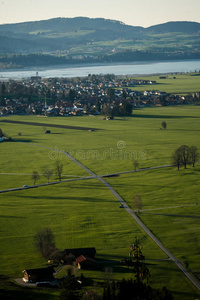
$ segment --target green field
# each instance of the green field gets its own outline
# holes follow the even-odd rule
[[[143,76],[136,78],[139,79],[156,81],[156,84],[135,86],[132,90],[142,91],[149,90],[149,91],[153,90],[157,90],[169,93],[176,94],[184,95],[188,94],[192,94],[200,91],[200,80],[199,73],[192,73],[188,74],[166,75],[166,79],[160,79],[160,76]]]
[[[99,289],[103,280],[103,266],[113,266],[113,278],[118,279],[131,276],[131,271],[119,264],[120,259],[128,255],[128,248],[137,235],[141,239],[151,275],[150,282],[154,288],[165,286],[172,291],[175,299],[195,299],[199,297],[199,293],[177,268],[143,231],[128,214],[125,210],[119,208],[119,203],[107,188],[97,179],[90,179],[0,194],[0,215],[1,224],[0,241],[1,247],[0,274],[12,278],[21,277],[23,269],[42,267],[46,265],[46,261],[39,257],[33,246],[33,236],[38,230],[48,226],[52,228],[55,235],[56,245],[59,249],[82,247],[96,247],[98,260],[105,262],[98,271],[84,271],[85,276],[96,282]],[[132,116],[128,118],[121,118],[111,121],[105,121],[98,117],[40,118],[33,116],[16,116],[0,118],[0,128],[12,137],[13,141],[0,143],[1,153],[0,189],[32,185],[31,174],[34,169],[40,173],[45,166],[53,167],[56,159],[62,160],[64,166],[63,179],[88,176],[88,173],[60,153],[57,149],[66,151],[97,175],[133,170],[132,159],[136,156],[139,161],[139,168],[159,166],[170,164],[172,151],[183,144],[197,146],[200,150],[199,130],[200,106],[181,106],[174,107],[135,109]],[[200,186],[199,172],[200,168],[198,162],[195,168],[190,167],[177,171],[175,167],[153,170],[149,170],[112,177],[106,179],[127,203],[133,209],[133,203],[132,199],[134,194],[140,194],[143,206],[139,217],[164,245],[169,250],[182,262],[200,283],[200,279],[199,248],[200,250],[199,231],[200,206],[195,204],[199,202]],[[3,123],[4,119],[48,123],[52,133],[47,136],[42,127],[27,125]],[[76,130],[50,127],[51,124],[90,127],[100,129],[92,132],[87,130]],[[160,130],[162,120],[167,123],[167,130]],[[42,175],[38,183],[45,183],[46,179]],[[58,180],[55,174],[49,181]]]

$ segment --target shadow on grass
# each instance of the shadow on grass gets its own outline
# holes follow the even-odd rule
[[[9,218],[18,218],[22,219],[23,218],[24,219],[26,217],[16,216],[10,216],[6,215],[8,216],[0,216],[0,218],[3,218],[1,219],[6,218],[4,219]]]
[[[178,116],[162,115],[158,115],[142,114],[138,114],[136,113],[135,115],[134,110],[132,116],[129,117],[137,118],[158,119],[183,119],[188,118],[188,119],[192,118],[196,118],[199,119],[199,117],[191,116]]]
[[[33,199],[37,200],[41,202],[41,200],[56,201],[80,201],[84,202],[93,203],[98,202],[104,204],[112,203],[116,203],[116,201],[114,200],[106,200],[106,201],[101,198],[97,199],[94,197],[89,198],[86,196],[84,197],[83,195],[82,197],[78,196],[68,196],[64,197],[58,196],[30,196],[24,195],[26,196],[21,195],[20,196],[16,196],[16,197],[21,198],[23,198],[27,200],[28,202],[28,199]],[[43,204],[42,202],[41,204]]]
[[[0,291],[1,299],[6,300],[12,300],[17,300],[22,299],[20,300],[35,299],[40,300],[47,299],[54,300],[52,299],[57,299],[57,297],[49,292],[48,291],[47,289],[43,290],[43,292],[37,288],[30,288],[23,286],[23,287],[17,284],[12,282],[9,278],[4,276],[5,275],[0,275]]]
[[[200,219],[200,216],[183,215],[172,214],[168,214],[154,213],[146,212],[142,212],[140,213],[147,214],[156,215],[169,217],[173,217],[188,218],[195,218]]]
[[[173,295],[176,295],[176,299],[194,299],[198,300],[200,296],[200,294],[196,293],[190,293],[182,291],[183,292],[178,292],[171,289],[170,290]]]
[[[24,140],[20,139],[19,140],[17,139],[13,139],[15,140],[11,140],[10,142],[15,142],[16,143],[17,142],[28,143],[32,143],[35,141],[31,139],[22,139]]]

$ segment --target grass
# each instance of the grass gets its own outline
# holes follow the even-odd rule
[[[196,74],[192,73],[190,74],[169,75],[168,74],[166,79],[160,79],[159,76],[143,76],[138,78],[138,79],[151,80],[156,81],[156,84],[150,85],[146,85],[136,86],[132,88],[134,90],[141,91],[150,90],[148,91],[154,90],[158,90],[174,94],[181,94],[186,95],[184,94],[199,92],[200,88],[200,80],[199,76],[193,76]]]
[[[94,132],[75,130],[60,129],[54,128],[51,135],[45,135],[41,127],[13,125],[12,124],[0,123],[0,127],[4,130],[11,136],[19,140],[29,141],[38,145],[56,148],[67,151],[83,164],[90,168],[94,172],[98,174],[104,174],[121,171],[132,170],[132,157],[140,158],[140,168],[169,164],[171,160],[171,153],[182,144],[195,145],[200,148],[200,141],[196,138],[199,131],[200,106],[182,106],[177,107],[135,109],[133,112],[133,117],[127,118],[118,118],[112,121],[104,121],[98,117],[54,118],[39,118],[39,122],[69,125],[76,125],[101,129]],[[27,121],[37,121],[38,117],[16,116],[12,119]],[[167,122],[167,130],[160,130],[162,121]],[[22,132],[22,137],[17,136],[17,132]],[[25,152],[32,147],[27,145]],[[63,155],[63,160],[66,160]],[[53,160],[49,163],[52,164]]]
[[[199,230],[200,206],[195,204],[199,201],[200,186],[199,175],[200,167],[192,168],[191,166],[190,169],[178,171],[173,168],[159,170],[140,172],[107,179],[114,188],[133,209],[137,209],[133,204],[133,195],[138,194],[142,197],[143,209],[139,215],[140,218],[146,225],[157,237],[163,244],[170,251],[187,266],[192,273],[200,280],[199,257],[200,242],[199,239]]]
[[[1,253],[4,272],[7,275],[19,275],[24,264],[28,267],[39,265],[37,260],[33,265],[33,259],[36,255],[35,250],[32,244],[34,235],[38,230],[47,226],[51,227],[56,237],[56,244],[59,249],[82,247],[86,245],[96,247],[98,255],[102,258],[112,260],[119,259],[127,254],[129,241],[133,239],[135,235],[143,235],[144,243],[146,239],[139,228],[131,218],[127,218],[125,211],[119,209],[119,205],[117,201],[97,179],[92,181],[63,184],[58,186],[44,187],[37,189],[9,193],[1,195],[1,211],[2,215],[1,222],[3,230],[1,238],[1,243],[2,249],[6,249],[6,254]],[[148,253],[148,257],[159,258],[166,257],[149,241],[151,245],[152,251]],[[16,263],[8,264],[13,254],[13,248],[8,246],[17,241],[15,252]],[[24,263],[24,256],[27,257]],[[120,237],[120,243],[117,241]],[[24,250],[24,243],[26,247]]]
[[[37,230],[48,226],[52,228],[55,235],[56,245],[59,249],[94,246],[97,250],[97,259],[107,263],[98,270],[94,271],[82,271],[91,281],[96,281],[98,288],[102,287],[104,267],[110,265],[113,269],[113,278],[118,279],[131,275],[130,271],[121,266],[119,262],[121,258],[128,255],[128,248],[136,236],[140,238],[144,247],[144,253],[148,262],[151,273],[151,284],[155,287],[167,286],[172,291],[176,299],[193,299],[198,298],[198,293],[172,262],[166,261],[166,257],[123,209],[119,209],[119,204],[105,186],[96,179],[91,180],[63,183],[58,185],[0,194],[0,216],[1,230],[0,234],[1,254],[0,266],[2,275],[13,278],[21,276],[21,271],[30,268],[45,266],[47,262],[38,256],[33,246],[33,237]],[[48,135],[44,134],[43,128],[28,125],[12,124],[0,122],[0,128],[15,140],[27,142],[25,144],[14,142],[4,142],[0,144],[1,150],[1,173],[11,173],[30,174],[34,170],[40,171],[44,166],[53,166],[55,159],[60,159],[64,165],[64,175],[75,176],[88,176],[87,172],[76,166],[57,151],[53,151],[53,157],[49,154],[52,148],[68,151],[78,160],[97,174],[103,174],[124,171],[133,169],[131,157],[126,156],[126,151],[138,155],[140,168],[169,164],[172,151],[183,144],[200,146],[200,142],[198,138],[199,129],[200,108],[196,106],[136,109],[133,113],[133,117],[125,118],[119,118],[113,121],[104,121],[98,117],[54,118],[39,118],[35,116],[12,116],[7,119],[69,125],[98,128],[102,129],[94,132],[55,128],[51,128],[52,133]],[[144,210],[140,214],[140,218],[147,226],[177,258],[181,259],[193,274],[199,279],[199,250],[200,246],[198,236],[199,232],[198,225],[200,207],[194,204],[199,201],[199,174],[200,168],[198,163],[195,168],[190,167],[185,170],[178,171],[174,168],[160,169],[121,175],[117,177],[105,178],[131,207],[133,194],[137,193],[141,195]],[[1,174],[0,188],[21,186],[25,184],[33,184],[29,175],[7,175]],[[167,122],[167,130],[160,130],[162,120]],[[45,182],[46,178],[42,177],[37,183]],[[23,134],[18,137],[18,131]],[[43,147],[36,147],[32,144],[38,145]],[[58,178],[54,176],[51,181]]]

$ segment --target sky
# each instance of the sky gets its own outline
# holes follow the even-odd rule
[[[200,0],[0,0],[0,24],[25,22],[30,21],[44,20],[59,17],[64,17],[68,18],[80,16],[94,18],[101,18],[117,20],[129,25],[146,27],[171,21],[191,21],[200,22]]]

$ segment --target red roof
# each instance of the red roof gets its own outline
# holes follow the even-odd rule
[[[74,263],[76,265],[85,261],[89,261],[90,262],[95,263],[95,260],[88,257],[85,257],[84,255],[80,255],[82,256],[77,257]]]

